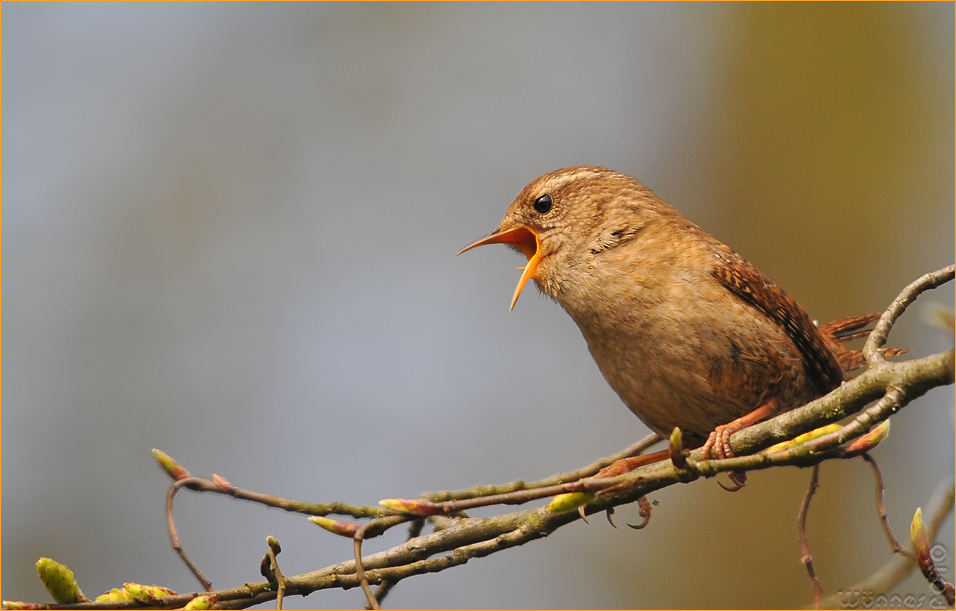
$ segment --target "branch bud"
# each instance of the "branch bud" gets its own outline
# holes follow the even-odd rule
[[[923,554],[929,554],[929,546],[927,534],[924,526],[921,509],[918,506],[912,520],[910,531],[910,537],[918,558]]]
[[[4,608],[12,610],[36,610],[43,609],[45,605],[20,601],[2,600],[2,604]]]
[[[890,426],[890,420],[888,419],[882,422],[871,430],[871,431],[855,440],[846,447],[841,455],[845,458],[851,458],[872,450],[884,440],[888,437]]]
[[[586,492],[571,492],[554,496],[547,506],[547,509],[554,514],[570,511],[583,506],[595,498],[594,493]]]
[[[775,444],[767,449],[765,453],[769,454],[789,450],[807,442],[822,436],[837,431],[842,427],[838,424],[834,423],[804,433],[790,440]]]
[[[224,478],[216,474],[212,474],[211,478],[216,487],[226,493],[231,493],[235,490],[234,486]]]
[[[310,516],[309,521],[321,527],[330,532],[344,537],[353,538],[360,528],[359,525],[329,518],[322,516]]]
[[[683,443],[681,430],[677,427],[675,427],[670,436],[669,443],[669,452],[671,461],[677,469],[687,469],[688,465],[687,460],[683,453]]]
[[[90,601],[87,597],[83,594],[75,580],[73,572],[66,566],[46,557],[41,557],[36,564],[36,571],[41,581],[57,604],[71,604]]]
[[[107,592],[96,597],[95,601],[101,602],[112,601],[135,600],[133,598],[125,588],[122,589],[118,588],[113,588]]]
[[[213,605],[218,601],[218,596],[214,595],[201,595],[194,598],[184,606],[184,610],[205,610],[212,609]]]
[[[171,589],[160,586],[150,585],[146,585],[135,583],[124,583],[124,587],[128,594],[135,600],[146,603],[158,603],[157,599],[166,596],[175,596],[177,593]]]
[[[423,499],[386,499],[379,501],[379,504],[393,512],[421,516],[439,515],[444,513],[438,505],[430,501]]]
[[[160,467],[169,477],[175,481],[192,477],[190,473],[171,457],[160,450],[152,448],[151,453],[153,457],[157,462]]]

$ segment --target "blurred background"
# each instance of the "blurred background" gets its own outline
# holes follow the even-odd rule
[[[374,504],[381,498],[548,476],[616,452],[648,433],[605,384],[572,320],[533,288],[508,312],[522,257],[499,246],[455,257],[457,250],[493,229],[517,191],[544,171],[575,164],[600,164],[631,174],[754,263],[821,321],[883,309],[909,280],[954,261],[954,6],[950,4],[19,4],[3,6],[3,271],[2,598],[47,601],[32,566],[41,555],[69,564],[90,597],[132,580],[192,591],[198,586],[170,548],[162,513],[168,481],[148,454],[160,447],[197,475],[220,474],[239,486],[303,500]],[[387,607],[792,607],[810,603],[812,592],[800,559],[794,520],[810,473],[790,467],[753,474],[746,490],[728,495],[712,480],[661,490],[649,529],[613,529],[600,519],[565,527],[550,538],[448,571],[402,581],[387,600]],[[351,545],[296,516],[212,496],[183,493],[175,511],[186,550],[219,588],[256,580],[267,534],[283,542],[282,570],[292,575],[352,557]],[[825,464],[808,524],[815,565],[827,594],[852,586],[891,558],[873,502],[873,480],[868,465],[856,460]],[[953,388],[932,391],[893,418],[893,434],[874,454],[885,470],[889,516],[903,538],[913,512],[954,469]],[[925,322],[929,301],[953,308],[953,286],[920,298],[890,338],[919,356],[948,349],[953,338]],[[362,593],[352,589],[287,600],[288,607],[362,607]],[[922,578],[910,577],[897,593],[928,593]],[[366,545],[371,553],[400,542],[398,532]],[[952,517],[939,536],[952,554]],[[618,511],[618,523],[637,520],[636,507]]]

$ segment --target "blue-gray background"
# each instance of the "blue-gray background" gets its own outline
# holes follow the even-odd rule
[[[532,289],[508,312],[520,257],[498,246],[455,257],[457,249],[492,230],[518,189],[539,173],[570,164],[600,164],[631,173],[755,263],[821,320],[882,309],[908,280],[953,261],[953,3],[925,5],[550,4],[4,4],[2,17],[3,301],[3,598],[47,600],[32,571],[37,556],[51,556],[73,568],[89,596],[128,581],[159,583],[187,592],[197,586],[169,547],[161,513],[167,482],[148,454],[161,447],[197,474],[219,473],[237,485],[304,500],[374,504],[379,498],[550,475],[613,453],[647,433],[604,383],[571,319]],[[793,606],[808,603],[811,591],[799,558],[794,521],[808,473],[788,468],[754,475],[746,491],[727,495],[712,480],[661,491],[650,527],[640,532],[576,523],[541,541],[443,573],[407,580],[389,598],[391,607],[496,607]],[[284,573],[305,572],[351,556],[351,546],[294,516],[216,497],[183,494],[176,513],[187,550],[220,588],[257,580],[266,534],[281,540]],[[874,510],[871,473],[861,461],[827,464],[808,525],[818,571],[829,593],[849,586],[891,558]],[[902,536],[913,511],[953,469],[953,391],[936,390],[894,418],[892,437],[875,454],[886,470],[890,516]],[[951,286],[920,301],[892,338],[922,355],[949,347],[952,338],[924,322],[925,301],[953,306]],[[321,592],[290,605],[359,607],[360,592]],[[399,541],[399,533],[368,545],[371,552]],[[926,592],[913,577],[898,592]],[[952,520],[939,538],[953,542]]]

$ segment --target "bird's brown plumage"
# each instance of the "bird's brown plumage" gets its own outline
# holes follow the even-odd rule
[[[737,254],[629,176],[600,167],[582,166],[554,170],[534,180],[518,194],[495,233],[467,248],[498,242],[517,248],[530,259],[522,280],[533,279],[541,291],[559,303],[577,323],[600,370],[627,406],[653,430],[665,436],[680,426],[689,445],[700,445],[714,428],[740,417],[775,399],[782,410],[791,409],[830,391],[843,381],[843,369],[835,353],[841,346],[839,338],[823,336],[801,307],[788,295]]]

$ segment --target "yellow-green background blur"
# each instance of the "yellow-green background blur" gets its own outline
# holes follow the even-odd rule
[[[455,257],[456,250],[493,229],[516,192],[539,173],[567,165],[596,163],[632,174],[757,265],[821,321],[883,308],[911,278],[954,261],[954,4],[4,4],[2,10],[3,598],[47,600],[32,568],[39,555],[69,564],[90,596],[132,580],[192,591],[198,586],[170,549],[162,514],[167,481],[148,454],[161,447],[197,474],[219,473],[236,485],[304,500],[373,504],[380,498],[547,476],[615,452],[647,433],[602,380],[570,318],[529,289],[511,314],[507,307],[523,259],[501,247]],[[546,540],[398,585],[387,607],[772,607],[805,605],[812,599],[793,526],[808,472],[784,469],[754,474],[744,492],[725,494],[713,480],[663,490],[647,530],[612,529],[601,519],[570,525]],[[182,494],[176,515],[187,550],[219,588],[256,580],[267,534],[279,538],[286,575],[351,558],[351,545],[294,516],[220,498]],[[870,469],[859,460],[824,464],[808,527],[817,570],[828,594],[849,587],[892,557],[877,520]],[[953,470],[953,390],[934,390],[894,418],[892,436],[874,453],[885,469],[890,519],[903,537],[913,512]],[[921,355],[951,347],[952,338],[923,322],[926,301],[953,306],[952,285],[920,300],[891,339]],[[361,607],[363,596],[356,589],[288,600],[289,607]],[[952,519],[941,532],[952,579]],[[896,592],[925,594],[925,582],[911,577]],[[368,545],[372,552],[401,540],[397,533]],[[635,507],[620,510],[618,523],[636,520]]]

